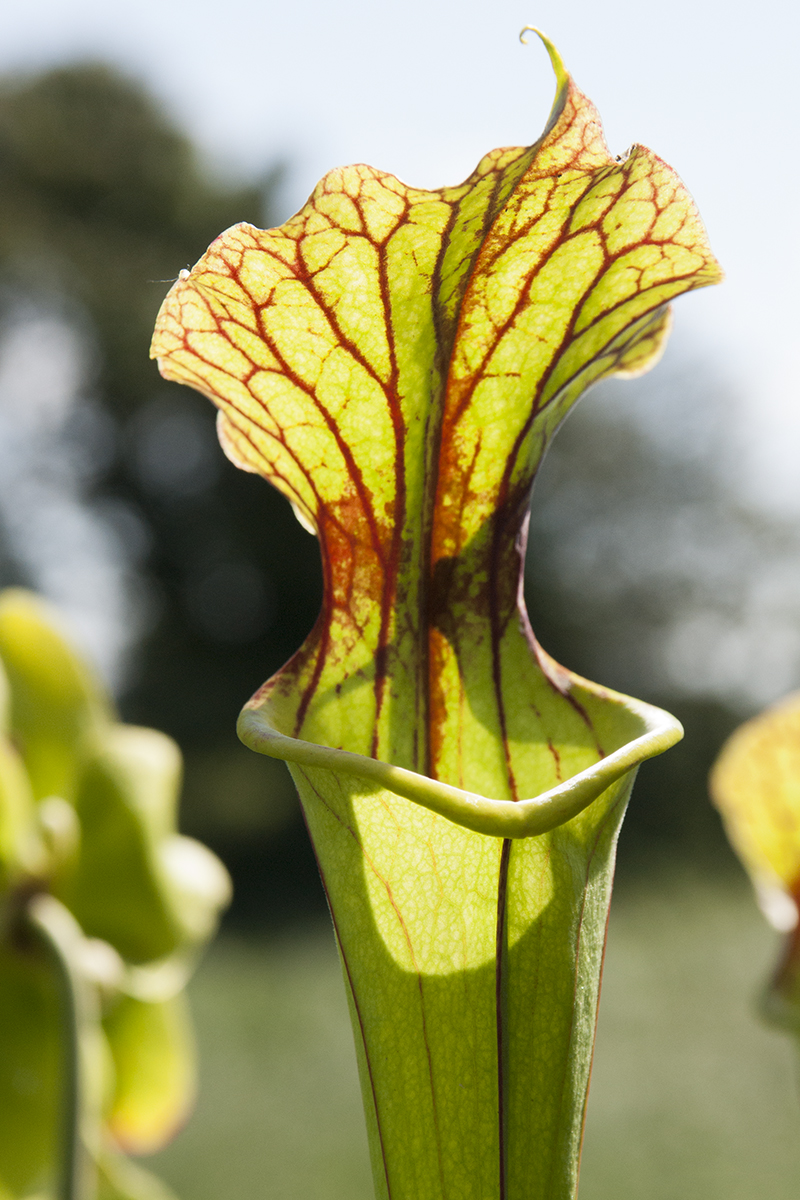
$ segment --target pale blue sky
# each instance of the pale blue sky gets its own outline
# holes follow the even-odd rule
[[[108,58],[143,76],[215,159],[243,171],[256,171],[281,154],[293,163],[283,200],[286,212],[300,204],[323,171],[342,162],[365,160],[423,186],[457,182],[491,146],[532,142],[540,131],[552,99],[553,77],[541,46],[520,47],[517,33],[526,22],[540,25],[555,40],[578,83],[599,105],[613,152],[641,140],[680,171],[701,207],[715,251],[729,274],[726,286],[678,302],[677,319],[722,365],[743,393],[743,475],[764,498],[800,509],[800,391],[796,370],[800,244],[795,215],[800,187],[796,131],[800,78],[796,66],[800,10],[784,0],[762,0],[755,23],[749,6],[712,0],[673,0],[667,5],[634,0],[494,0],[343,0],[289,5],[280,0],[116,0],[28,0],[0,10],[0,68],[35,67],[80,56]]]

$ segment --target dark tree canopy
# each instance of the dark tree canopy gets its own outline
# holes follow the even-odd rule
[[[264,217],[266,190],[253,186],[231,187],[209,178],[188,138],[176,129],[143,87],[101,64],[63,67],[34,78],[7,81],[0,90],[0,253],[5,270],[27,282],[58,290],[68,299],[77,300],[91,317],[99,343],[101,385],[104,401],[121,414],[129,414],[153,387],[153,370],[145,354],[166,281],[195,259],[221,230],[240,219],[258,222]]]
[[[0,301],[7,315],[19,302],[56,306],[85,333],[93,350],[94,408],[113,432],[114,449],[87,499],[111,505],[149,549],[137,568],[152,617],[121,705],[127,719],[164,728],[179,739],[188,758],[185,826],[218,846],[234,866],[240,853],[269,862],[276,827],[286,828],[275,854],[314,877],[309,850],[298,867],[292,857],[301,838],[285,767],[249,755],[235,740],[235,718],[244,700],[301,642],[316,617],[320,594],[315,541],[299,528],[287,504],[265,482],[237,471],[223,457],[216,441],[213,409],[204,399],[163,381],[147,355],[156,313],[171,280],[193,263],[220,232],[236,222],[270,223],[270,201],[278,169],[266,163],[262,183],[235,184],[213,177],[190,142],[143,86],[100,63],[63,66],[37,76],[6,79],[0,86]]]

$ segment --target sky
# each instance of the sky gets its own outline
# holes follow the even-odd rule
[[[783,0],[762,0],[754,20],[752,6],[715,0],[672,0],[668,6],[632,0],[492,0],[345,0],[286,4],[285,0],[115,0],[30,0],[0,9],[0,71],[33,69],[78,58],[103,58],[145,79],[218,167],[251,176],[283,158],[289,165],[281,196],[282,218],[299,207],[321,174],[332,166],[363,160],[423,187],[458,182],[492,146],[531,143],[541,131],[552,100],[553,78],[542,46],[519,44],[523,25],[536,23],[554,39],[578,84],[598,104],[614,154],[638,141],[648,145],[679,171],[695,197],[728,278],[725,285],[678,301],[677,321],[731,379],[732,417],[739,425],[742,487],[765,505],[800,513],[800,404],[796,365],[800,239],[791,217],[800,189],[795,110],[800,86],[795,57],[800,31],[800,8]]]

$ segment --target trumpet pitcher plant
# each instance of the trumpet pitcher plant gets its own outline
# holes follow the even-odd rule
[[[558,91],[544,134],[531,147],[491,150],[462,185],[426,192],[364,164],[331,171],[296,216],[269,232],[241,224],[222,234],[167,294],[151,348],[163,375],[198,389],[218,406],[221,445],[235,464],[274,483],[319,541],[324,578],[323,611],[304,645],[244,706],[239,735],[253,750],[286,760],[297,785],[330,906],[351,1009],[378,1197],[394,1200],[563,1200],[575,1194],[616,838],[637,765],[682,736],[672,716],[577,677],[551,659],[537,643],[526,615],[520,581],[531,487],[550,438],[579,395],[602,377],[640,374],[658,358],[668,331],[671,299],[720,278],[697,213],[676,173],[639,145],[621,159],[608,153],[596,109],[575,85],[546,38]]]

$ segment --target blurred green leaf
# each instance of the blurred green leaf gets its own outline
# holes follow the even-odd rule
[[[95,736],[111,718],[112,707],[93,671],[75,652],[59,631],[59,618],[49,605],[33,594],[19,589],[8,589],[0,597],[0,655],[6,670],[11,688],[10,725],[12,735],[22,754],[36,798],[57,794],[70,801],[74,798],[83,759],[91,747]]]
[[[115,1085],[112,1103],[106,1117],[110,1131],[121,1149],[132,1154],[149,1154],[161,1148],[185,1122],[194,1100],[196,1084],[195,1051],[185,996],[179,994],[163,1002],[151,1003],[125,996],[121,998],[104,1020],[104,1027],[110,1046],[115,1068]]]
[[[98,1177],[98,1191],[97,1200],[176,1200],[174,1192],[152,1173],[109,1149],[105,1149],[101,1154],[97,1163]]]
[[[10,695],[7,678],[0,659],[0,894],[21,871],[32,873],[43,866],[42,848],[36,835],[35,806],[29,779],[19,754],[7,735]]]
[[[788,934],[777,969],[766,990],[761,1007],[767,1020],[800,1035],[800,800],[800,691],[787,697],[738,728],[724,745],[709,777],[712,798],[721,812],[728,837],[750,876],[763,911],[774,926]]]
[[[172,905],[176,921],[182,932],[182,940],[189,943],[202,942],[208,939],[216,926],[219,911],[230,902],[232,890],[229,876],[218,857],[198,840],[178,834],[162,839],[158,848],[159,857],[166,889]]]
[[[0,939],[0,1196],[4,1186],[12,1197],[23,1197],[53,1185],[59,1141],[59,1115],[63,1090],[61,1017],[58,977],[42,948],[29,934],[27,941]]]
[[[57,892],[74,914],[87,934],[110,942],[127,959],[137,963],[171,954],[181,942],[181,932],[166,893],[157,851],[158,843],[173,827],[180,758],[173,742],[155,731],[115,726],[105,731],[100,748],[87,760],[76,788],[75,807],[81,826],[80,849],[72,870],[58,881]]]
[[[800,693],[794,693],[739,727],[726,742],[711,773],[710,783],[713,798],[723,817],[729,837],[757,887],[779,889],[791,896],[800,892]]]
[[[36,827],[36,809],[30,782],[19,754],[8,738],[0,734],[0,893],[21,875],[35,873],[44,869],[44,849]]]
[[[66,1181],[96,1170],[100,1200],[167,1200],[168,1190],[104,1145],[110,1140],[135,1153],[160,1148],[189,1113],[194,1091],[194,1053],[188,1014],[182,992],[200,945],[213,933],[220,909],[230,898],[230,881],[220,861],[201,844],[176,832],[176,809],[181,780],[181,757],[175,742],[158,731],[115,723],[113,708],[100,683],[58,630],[58,620],[38,598],[17,589],[0,595],[0,661],[7,670],[11,737],[0,730],[0,1198],[45,1200],[68,1191]]]
[[[86,934],[109,941],[127,960],[137,963],[169,956],[187,940],[198,941],[210,934],[220,906],[228,900],[229,885],[223,868],[209,850],[175,834],[177,802],[180,784],[180,754],[173,740],[154,730],[115,724],[104,731],[99,749],[89,758],[79,781],[75,803],[82,830],[80,849],[72,870],[59,881],[57,892],[78,918]]]

